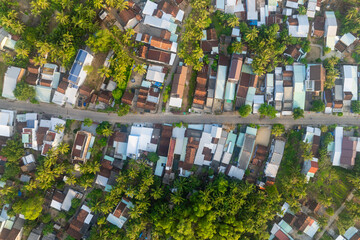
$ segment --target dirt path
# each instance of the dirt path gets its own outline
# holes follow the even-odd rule
[[[355,190],[352,190],[340,207],[337,209],[333,216],[330,217],[327,226],[319,233],[318,233],[315,239],[317,240],[321,239],[321,238],[323,235],[330,227],[333,223],[338,217],[340,213],[344,210],[346,206],[345,207],[346,202],[347,202],[351,201],[354,196],[353,194]]]

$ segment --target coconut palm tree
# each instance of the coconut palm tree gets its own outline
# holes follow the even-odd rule
[[[258,36],[259,30],[255,27],[253,27],[245,36],[246,41],[249,42],[254,41]]]
[[[100,74],[100,77],[105,78],[103,77],[109,78],[110,76],[111,70],[107,67],[104,66],[98,69],[98,74]]]
[[[63,12],[59,12],[57,13],[55,18],[57,22],[63,25],[67,25],[69,22],[69,16],[67,15]]]
[[[69,175],[71,176],[68,176],[65,182],[66,184],[71,185],[75,185],[77,181],[75,176],[73,175]]]
[[[63,142],[59,144],[57,148],[57,149],[61,154],[65,154],[69,152],[69,144]]]
[[[56,125],[54,130],[58,133],[63,132],[65,129],[65,125],[63,124],[58,124]]]
[[[146,72],[146,66],[143,64],[138,64],[134,69],[134,71],[141,75],[145,74]]]
[[[239,20],[235,15],[231,15],[227,20],[228,27],[229,26],[233,28],[237,26],[239,26],[240,21]]]
[[[29,56],[30,50],[25,48],[15,48],[15,51],[20,58],[27,58]]]
[[[104,128],[102,132],[102,135],[106,137],[108,137],[112,135],[113,134],[113,130],[109,128]]]
[[[13,24],[12,29],[16,34],[22,34],[24,32],[25,28],[24,24],[20,23],[21,22],[17,22]]]
[[[94,7],[97,9],[101,9],[103,6],[103,0],[93,0]]]
[[[231,44],[234,53],[240,53],[242,52],[242,48],[243,46],[241,42],[238,42],[236,41],[232,43],[232,46]]]

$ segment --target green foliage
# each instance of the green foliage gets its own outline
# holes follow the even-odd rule
[[[239,108],[239,113],[241,117],[245,118],[249,116],[252,110],[252,107],[249,105],[244,105]]]
[[[121,104],[119,107],[118,113],[117,111],[118,116],[124,116],[128,114],[130,110],[130,106],[127,104]]]
[[[105,147],[107,143],[107,138],[106,137],[102,137],[99,141],[100,146]]]
[[[1,149],[0,154],[5,157],[7,158],[7,162],[11,162],[18,163],[19,159],[24,155],[24,150],[22,142],[17,139],[10,139],[6,141],[6,145]]]
[[[156,163],[160,158],[156,153],[152,152],[148,153],[147,156],[148,160],[154,163]]]
[[[312,102],[312,106],[311,111],[318,112],[323,112],[325,109],[325,104],[320,100],[316,100]]]
[[[198,71],[192,71],[192,72],[189,82],[188,98],[187,105],[187,109],[190,109],[193,103],[194,96],[196,84],[197,72]]]
[[[81,200],[82,199],[75,198],[73,199],[72,199],[71,203],[71,207],[77,209],[79,206],[80,208]]]
[[[261,105],[259,109],[260,116],[263,117],[267,116],[271,118],[272,119],[276,117],[276,114],[277,112],[273,106],[269,105],[266,103],[265,103]]]
[[[18,189],[14,186],[7,186],[5,185],[4,187],[0,189],[0,203],[1,205],[6,204],[10,204],[14,202],[15,198],[16,198],[18,193]]]
[[[324,86],[326,89],[330,89],[334,87],[336,78],[339,76],[339,71],[334,67],[338,64],[339,60],[339,59],[335,57],[333,57],[326,59],[324,62],[324,66],[326,70],[326,79],[324,85]]]
[[[254,73],[260,76],[267,72],[271,72],[280,64],[282,60],[282,56],[290,39],[286,30],[281,31],[280,36],[276,35],[280,28],[279,25],[275,24],[268,26],[263,25],[259,28],[254,27],[250,29],[242,24],[240,24],[240,28],[242,33],[244,37],[243,39],[248,45],[249,49],[254,55],[253,59],[252,66]]]
[[[102,135],[105,128],[106,129],[111,129],[111,125],[108,121],[104,121],[102,122],[98,125],[96,129],[96,133],[99,135]]]
[[[294,120],[296,120],[300,118],[304,118],[304,110],[299,107],[298,108],[294,108],[293,111],[293,116]]]
[[[330,207],[329,207],[326,209],[326,213],[330,216],[334,215],[334,209]]]
[[[272,127],[272,132],[271,130],[272,135],[274,135],[276,137],[283,135],[285,131],[285,129],[284,125],[280,124],[274,124]]]
[[[171,89],[171,85],[168,85],[165,89],[163,95],[163,102],[166,103],[167,103],[168,100],[170,95]]]
[[[344,211],[343,211],[339,214],[339,218],[337,222],[336,223],[338,229],[340,234],[343,235],[346,231],[346,230],[352,226],[354,226],[355,222],[354,221],[351,217],[346,210]]]
[[[360,114],[360,101],[356,100],[357,101],[353,101],[352,100],[351,105],[352,112],[359,114]]]
[[[313,158],[312,145],[311,143],[307,143],[301,142],[300,146],[302,153],[301,157],[302,157],[304,161],[312,160]]]
[[[323,142],[324,146],[325,146],[327,147],[329,143],[332,143],[330,142],[334,141],[334,137],[330,132],[326,132],[328,133],[325,133],[323,140]]]
[[[46,224],[43,229],[42,234],[45,236],[53,232],[54,228],[53,227],[54,224],[52,223],[48,223],[50,224]]]
[[[130,209],[130,216],[123,234],[130,239],[138,238],[139,234],[148,226],[151,231],[151,235],[159,239],[173,238],[178,239],[221,239],[225,237],[231,239],[265,239],[269,237],[267,229],[268,221],[272,220],[280,210],[280,204],[281,198],[275,186],[267,188],[265,192],[256,190],[254,185],[228,179],[223,175],[215,176],[211,181],[194,177],[177,179],[170,187],[177,190],[172,192],[166,188],[162,188],[159,182],[155,180],[151,169],[142,163],[136,163],[131,161],[128,168],[120,174],[117,185],[105,196],[104,200],[91,209],[96,212],[100,211],[104,214],[111,212],[124,194],[131,198],[134,208]],[[90,239],[99,239],[99,235],[111,231],[105,221],[100,219],[96,230],[92,231]]]
[[[284,152],[284,157],[281,163],[281,166],[278,172],[276,179],[276,183],[280,194],[282,194],[285,201],[288,202],[292,209],[296,212],[299,210],[299,200],[306,198],[306,181],[305,177],[301,172],[301,162],[299,157],[298,157],[301,153],[301,148],[300,148],[302,141],[302,133],[299,131],[295,131],[293,130],[289,133]]]
[[[91,208],[95,206],[97,202],[101,201],[103,198],[104,197],[103,192],[101,189],[95,188],[97,189],[93,189],[87,196],[87,202],[90,208]]]
[[[50,222],[52,219],[50,214],[48,213],[46,214],[41,216],[41,221],[46,224]]]
[[[229,54],[236,53],[241,54],[242,52],[242,47],[243,47],[241,42],[236,41],[234,42],[229,46],[228,51]]]
[[[94,34],[89,36],[88,41],[87,39],[86,44],[90,47],[92,51],[96,53],[101,52],[105,53],[109,51],[113,41],[112,35],[108,29],[101,29]]]
[[[325,55],[331,52],[331,48],[327,47],[324,47],[323,52],[324,50],[324,55]]]
[[[203,66],[203,62],[200,60],[204,58],[204,54],[200,46],[200,41],[203,36],[202,30],[206,29],[210,25],[211,21],[210,16],[209,18],[210,13],[208,9],[210,5],[210,0],[206,0],[204,1],[191,1],[190,4],[192,9],[188,17],[185,21],[185,32],[182,34],[179,45],[179,50],[178,54],[180,58],[183,58],[186,65],[193,66],[193,69],[197,71],[201,70]]]
[[[13,204],[13,210],[18,214],[23,214],[27,220],[33,220],[37,219],[40,215],[42,211],[42,204],[44,203],[44,199],[42,196],[36,195],[25,200],[21,199]]]
[[[344,116],[343,115],[343,112],[339,112],[337,115],[340,117]]]
[[[93,120],[89,118],[85,118],[83,122],[84,126],[91,127],[93,123]]]
[[[300,5],[298,9],[299,15],[306,15],[307,9],[302,5]]]
[[[23,101],[24,101],[35,98],[36,92],[35,94],[35,90],[33,87],[22,81],[16,85],[16,87],[14,91],[14,95],[18,100]]]
[[[115,100],[117,100],[121,99],[122,95],[123,95],[123,91],[119,88],[117,88],[112,91],[112,95]]]

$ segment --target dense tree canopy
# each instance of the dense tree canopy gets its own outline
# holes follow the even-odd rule
[[[25,101],[30,99],[30,100],[34,99],[36,94],[35,89],[34,87],[29,85],[23,81],[17,84],[15,89],[13,93],[14,93],[14,95],[18,100]]]
[[[267,116],[271,118],[275,118],[277,112],[273,106],[266,103],[265,103],[261,105],[259,109],[260,116],[263,117]]]
[[[225,237],[229,239],[268,239],[267,222],[273,218],[280,209],[280,197],[274,185],[265,191],[257,191],[254,185],[231,180],[222,175],[216,176],[213,180],[207,177],[201,179],[194,177],[177,179],[173,184],[170,189],[161,185],[160,181],[152,173],[152,169],[142,163],[130,162],[129,169],[120,173],[116,186],[101,201],[94,203],[92,211],[101,212],[105,215],[112,211],[124,194],[130,197],[135,206],[130,212],[130,218],[126,225],[126,232],[115,230],[100,220],[100,224],[92,232],[92,239],[103,234],[102,238],[107,239],[123,234],[130,239],[137,239],[140,233],[150,231],[153,239],[165,239],[170,237],[174,239],[221,239]]]
[[[325,109],[325,104],[320,100],[316,100],[312,102],[312,106],[311,111],[318,112],[323,112]]]
[[[246,104],[246,105],[241,106],[239,109],[239,113],[241,117],[246,118],[251,113],[252,109],[252,107],[251,106]]]

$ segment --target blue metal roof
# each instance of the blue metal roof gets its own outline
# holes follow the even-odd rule
[[[87,52],[83,50],[79,50],[78,55],[77,53],[76,61],[84,63],[83,62],[85,61],[87,54]]]
[[[27,120],[27,127],[30,128],[34,128],[35,124],[34,125],[34,120]]]

